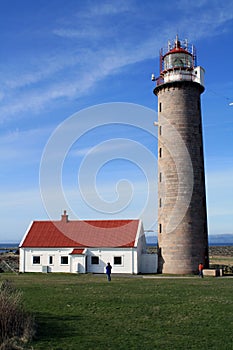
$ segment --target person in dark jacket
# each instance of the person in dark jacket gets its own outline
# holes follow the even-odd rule
[[[111,273],[112,267],[108,261],[106,268],[106,272],[108,281],[111,281]]]

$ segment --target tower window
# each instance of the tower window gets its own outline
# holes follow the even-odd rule
[[[162,103],[160,101],[159,106],[159,112],[163,111],[162,110]]]
[[[162,182],[162,173],[160,171],[159,176],[159,182]]]
[[[162,135],[162,126],[159,126],[159,135]]]
[[[162,233],[162,224],[159,224],[159,233]]]
[[[160,146],[159,151],[159,156],[161,159],[162,155],[162,148]]]
[[[199,127],[199,132],[201,135],[202,131],[202,126],[200,122]]]
[[[159,202],[159,206],[161,209],[162,205],[162,199],[160,197]]]

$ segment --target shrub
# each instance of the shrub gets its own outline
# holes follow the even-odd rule
[[[22,349],[21,345],[25,344],[27,342],[32,338],[34,331],[34,320],[29,314],[24,311],[22,299],[22,293],[18,290],[13,287],[12,284],[7,281],[5,281],[0,284],[0,346],[0,350],[17,349]]]

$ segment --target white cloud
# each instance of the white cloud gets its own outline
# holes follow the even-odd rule
[[[25,130],[22,131],[18,129],[13,130],[1,135],[0,136],[0,158],[1,162],[6,162],[13,165],[11,166],[16,169],[16,164],[23,164],[31,162],[33,163],[38,162],[41,152],[43,144],[43,140],[46,140],[52,129],[44,127],[46,128],[40,128]]]
[[[197,5],[189,2],[177,2],[183,6],[183,11],[177,19],[170,23],[169,31],[166,25],[165,18],[146,12],[138,13],[136,8],[128,13],[124,23],[129,29],[125,31],[121,21],[123,17],[119,17],[119,24],[108,26],[108,16],[121,14],[128,11],[129,5],[120,6],[106,2],[99,6],[92,6],[77,14],[78,21],[74,22],[72,17],[69,24],[53,30],[54,35],[73,40],[69,44],[71,51],[68,53],[63,50],[56,55],[41,60],[37,65],[36,69],[32,68],[25,73],[5,81],[5,86],[10,89],[31,86],[31,89],[25,92],[17,91],[12,96],[11,100],[0,108],[1,115],[6,118],[28,111],[37,112],[55,100],[62,98],[71,98],[85,94],[98,83],[110,75],[116,74],[121,68],[157,56],[160,47],[167,41],[171,32],[176,32],[177,28],[194,39],[207,37],[213,34],[219,26],[232,18],[231,5],[222,4],[222,10],[216,13],[216,9],[210,6],[204,11],[198,10],[198,14],[192,13],[191,17],[185,16],[185,11],[192,11]],[[140,20],[140,24],[148,25],[149,31],[139,31],[140,35],[135,35],[136,27],[130,30],[131,17],[137,15]],[[101,17],[103,24],[96,23],[96,17]],[[201,8],[206,3],[202,1],[197,4]],[[44,86],[38,86],[37,82],[43,82]],[[106,36],[113,40],[103,40]],[[68,71],[72,68],[73,73]],[[79,39],[74,42],[74,38]],[[159,29],[159,38],[157,34]]]

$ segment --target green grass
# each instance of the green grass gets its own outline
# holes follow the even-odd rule
[[[35,315],[37,326],[37,336],[28,348],[48,350],[91,349],[99,350],[112,349],[138,349],[149,350],[160,349],[166,350],[173,349],[228,350],[233,349],[233,279],[219,278],[203,278],[151,279],[113,276],[111,284],[107,282],[105,276],[99,275],[38,274],[25,274],[21,275],[1,274],[0,278],[14,281],[15,286],[21,289],[24,293],[25,307]]]
[[[233,265],[233,257],[227,257],[229,256],[224,257],[220,256],[215,256],[210,258],[210,264],[218,264]]]

